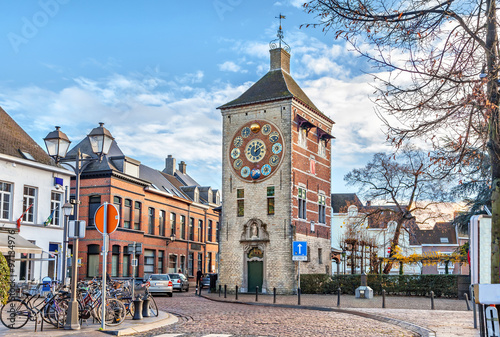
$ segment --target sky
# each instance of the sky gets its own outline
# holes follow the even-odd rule
[[[291,46],[291,74],[318,108],[336,122],[331,132],[337,138],[332,141],[332,193],[356,192],[355,188],[345,185],[343,177],[350,170],[364,166],[375,152],[388,151],[381,121],[376,117],[370,96],[374,93],[370,65],[351,50],[344,41],[334,39],[334,33],[325,34],[320,28],[300,28],[301,24],[315,23],[315,16],[305,13],[301,5],[305,0],[257,0],[129,1],[24,0],[3,2],[0,18],[0,105],[44,150],[43,139],[57,125],[76,144],[102,121],[124,153],[146,165],[162,171],[168,154],[187,163],[187,172],[202,185],[221,187],[222,125],[220,112],[217,107],[238,97],[269,70],[269,41],[276,39],[280,13],[286,17],[282,22],[284,40]]]

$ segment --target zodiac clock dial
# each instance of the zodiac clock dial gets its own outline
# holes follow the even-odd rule
[[[258,182],[266,179],[272,176],[278,169],[284,155],[284,140],[279,130],[276,126],[269,122],[261,120],[256,120],[245,124],[236,132],[230,144],[229,153],[229,160],[235,173],[240,179],[250,182]]]

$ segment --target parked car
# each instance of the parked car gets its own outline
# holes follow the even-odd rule
[[[172,297],[173,293],[173,283],[169,275],[167,274],[153,274],[149,277],[148,281],[150,284],[149,288],[149,292],[154,293],[166,293],[168,297]]]
[[[189,282],[185,275],[181,273],[171,273],[167,275],[169,275],[173,283],[173,289],[179,290],[181,293],[184,289],[186,292],[189,291]]]
[[[210,287],[211,277],[216,277],[217,274],[205,274],[202,279],[201,282],[203,288],[208,288]]]

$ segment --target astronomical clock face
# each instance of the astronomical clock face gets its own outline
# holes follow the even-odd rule
[[[266,179],[271,176],[276,172],[283,157],[284,146],[282,137],[277,127],[270,123],[262,120],[257,120],[243,125],[236,133],[233,138],[229,152],[229,156],[232,167],[238,177],[246,181],[261,181]]]

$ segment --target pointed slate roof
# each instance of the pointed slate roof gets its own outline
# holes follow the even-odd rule
[[[36,162],[52,166],[57,166],[47,153],[4,111],[0,106],[0,153],[24,159],[29,159],[22,154],[20,150],[31,155]]]

